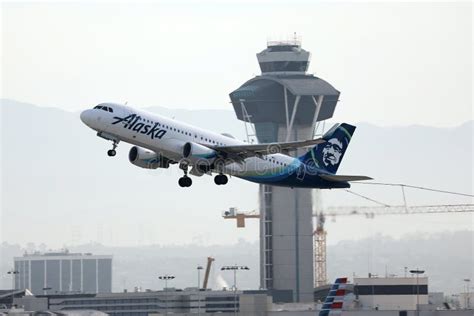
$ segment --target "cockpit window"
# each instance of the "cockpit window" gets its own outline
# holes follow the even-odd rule
[[[103,106],[99,105],[96,106],[92,109],[100,109],[107,112],[113,113],[113,109],[110,107]]]

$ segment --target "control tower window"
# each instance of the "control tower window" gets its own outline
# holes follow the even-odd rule
[[[268,47],[268,51],[271,52],[278,52],[293,51],[294,48],[298,48],[298,45],[275,45],[277,46],[272,46]]]
[[[272,62],[262,62],[260,63],[260,67],[262,72],[279,72],[292,71],[305,72],[307,69],[308,65],[308,61],[274,61]]]

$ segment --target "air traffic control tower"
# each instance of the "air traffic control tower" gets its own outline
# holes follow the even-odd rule
[[[230,93],[231,101],[238,119],[254,125],[257,139],[261,143],[313,139],[316,123],[332,117],[339,97],[340,92],[327,82],[307,72],[311,53],[301,48],[301,41],[295,41],[267,42],[267,48],[256,55],[258,60],[262,74],[246,82],[236,90]],[[273,294],[274,302],[313,302],[313,258],[312,189],[295,189],[260,185],[259,196],[261,218],[260,227],[260,286]],[[294,154],[302,154],[302,151]]]

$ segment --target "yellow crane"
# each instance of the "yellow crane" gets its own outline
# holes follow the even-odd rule
[[[375,216],[389,215],[418,214],[457,213],[461,213],[474,212],[474,204],[431,205],[413,206],[409,206],[405,205],[389,206],[363,206],[329,207],[323,212],[313,215],[316,219],[317,224],[313,239],[314,253],[314,265],[315,276],[314,283],[315,287],[327,284],[326,259],[326,238],[327,232],[324,227],[325,220],[329,215],[333,218],[340,216],[348,216],[361,215],[372,220]]]
[[[324,228],[325,216],[323,212],[321,212],[313,216],[316,216],[316,228],[313,234],[313,243],[314,251],[313,249],[314,261],[314,287],[318,287],[327,284],[326,255],[326,237],[327,233]]]
[[[374,185],[393,186],[401,188],[404,205],[388,205],[347,189],[345,191],[349,193],[378,204],[378,206],[354,206],[330,207],[319,213],[313,215],[316,219],[317,224],[313,239],[314,255],[314,268],[315,274],[314,285],[317,286],[327,284],[326,259],[326,237],[327,233],[324,227],[325,219],[330,215],[333,219],[339,216],[345,216],[362,215],[367,218],[371,218],[382,215],[409,214],[422,214],[445,213],[459,213],[474,212],[474,204],[458,204],[436,205],[430,205],[408,206],[405,192],[405,188],[410,188],[470,197],[473,195],[428,188],[403,184],[385,183],[370,183]]]
[[[404,205],[390,205],[384,204],[352,191],[346,190],[349,193],[353,194],[370,201],[379,204],[379,206],[354,206],[330,207],[320,212],[312,215],[316,218],[316,228],[313,234],[314,268],[314,285],[315,287],[327,284],[327,269],[326,242],[327,232],[324,227],[325,221],[328,216],[335,218],[338,216],[347,216],[362,215],[368,218],[373,218],[376,216],[401,214],[426,214],[449,213],[461,213],[474,212],[474,204],[458,204],[407,206],[405,191],[405,187],[445,193],[472,197],[472,195],[439,190],[400,184],[395,184],[373,183],[379,185],[401,186]],[[232,207],[227,211],[223,212],[223,219],[237,219],[237,227],[241,228],[245,227],[245,218],[262,218],[255,210],[248,212],[239,212],[236,207]]]
[[[245,219],[248,218],[260,218],[260,214],[255,210],[253,210],[249,212],[239,212],[237,208],[235,207],[230,207],[228,211],[224,211],[222,215],[224,219],[236,219],[237,221],[237,227],[240,228],[244,228],[245,226]]]

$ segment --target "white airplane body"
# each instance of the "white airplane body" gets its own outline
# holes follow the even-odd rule
[[[363,176],[337,176],[322,164],[331,167],[331,157],[338,160],[332,159],[336,169],[346,149],[341,147],[343,140],[337,142],[337,137],[328,134],[319,139],[298,142],[263,144],[249,144],[238,140],[227,134],[219,134],[162,116],[139,110],[123,105],[111,103],[103,103],[81,113],[81,120],[88,126],[97,131],[97,135],[113,142],[113,149],[108,151],[109,156],[115,156],[115,149],[121,140],[134,145],[129,152],[129,159],[132,164],[146,169],[168,168],[169,164],[179,163],[185,174],[179,181],[180,186],[187,187],[193,183],[188,174],[188,168],[191,168],[190,174],[195,176],[216,173],[215,184],[227,184],[227,174],[254,182],[281,186],[315,188],[337,188],[350,187],[348,181],[371,179]],[[282,150],[292,150],[310,146],[315,146],[306,155],[296,158],[278,152]],[[324,145],[330,139],[336,143],[326,150],[326,156],[318,160],[315,156],[319,144]],[[345,134],[337,130],[343,127],[339,126],[329,130],[333,133],[346,137],[346,147],[352,134],[344,130]],[[350,127],[352,132],[355,127],[345,124]]]

